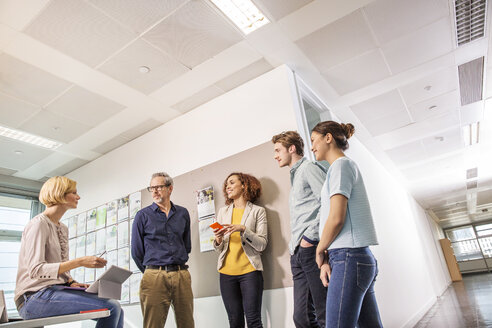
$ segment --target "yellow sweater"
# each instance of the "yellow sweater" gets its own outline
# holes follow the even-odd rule
[[[230,275],[240,275],[255,271],[255,269],[250,262],[243,250],[240,232],[233,232],[230,236],[227,254],[226,254],[223,265],[219,271],[220,273]],[[241,224],[241,220],[245,209],[240,209],[234,208],[232,216],[232,224]]]

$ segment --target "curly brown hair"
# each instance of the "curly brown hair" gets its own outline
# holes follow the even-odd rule
[[[228,180],[231,176],[235,175],[244,187],[243,195],[246,201],[249,201],[253,203],[260,197],[261,193],[261,184],[259,180],[255,177],[251,175],[243,173],[238,172],[234,172],[229,174],[225,180],[223,186],[223,192],[226,200],[225,202],[227,206],[233,203],[233,200],[228,197],[226,190]]]

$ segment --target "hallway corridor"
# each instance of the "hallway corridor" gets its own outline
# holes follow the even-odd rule
[[[414,328],[422,328],[426,327],[433,328],[452,328],[485,327],[492,327],[492,273],[479,273],[481,274],[463,275],[463,281],[452,283],[449,287],[436,303],[418,323]]]

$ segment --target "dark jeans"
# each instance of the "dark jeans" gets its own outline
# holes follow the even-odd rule
[[[305,248],[298,246],[291,258],[291,269],[293,277],[294,287],[294,309],[293,320],[297,328],[321,328],[325,327],[325,317],[327,288],[324,287],[320,279],[320,271],[315,261],[316,246]]]
[[[229,323],[231,328],[245,328],[244,316],[246,318],[247,328],[262,328],[261,314],[261,310],[263,287],[263,277],[261,271],[254,271],[246,274],[235,276],[220,273],[220,288],[223,301],[228,315]]]
[[[20,316],[24,319],[31,319],[79,313],[81,311],[85,311],[106,308],[110,311],[110,316],[105,318],[97,319],[96,328],[123,328],[124,316],[123,311],[118,301],[109,299],[98,298],[97,294],[93,294],[82,291],[62,289],[60,286],[52,286],[43,289],[28,297],[24,304],[19,311]]]
[[[377,262],[368,246],[360,248],[342,248],[329,250],[329,262],[332,270],[326,305],[327,327],[348,328],[352,328],[356,326],[360,328],[377,328],[382,326],[377,303],[375,298],[374,285],[378,271]]]

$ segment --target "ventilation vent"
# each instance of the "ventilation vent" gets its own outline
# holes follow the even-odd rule
[[[456,0],[455,3],[456,23],[457,33],[457,40],[458,46],[468,43],[484,36],[486,5],[486,0]]]
[[[469,181],[466,183],[467,189],[468,190],[477,188],[477,180],[473,180],[475,181]]]
[[[460,90],[461,104],[462,106],[482,100],[483,80],[484,60],[484,56],[458,66],[459,80]]]
[[[470,179],[476,178],[478,175],[478,168],[471,168],[473,169],[468,169],[466,172],[466,178],[467,180]]]

